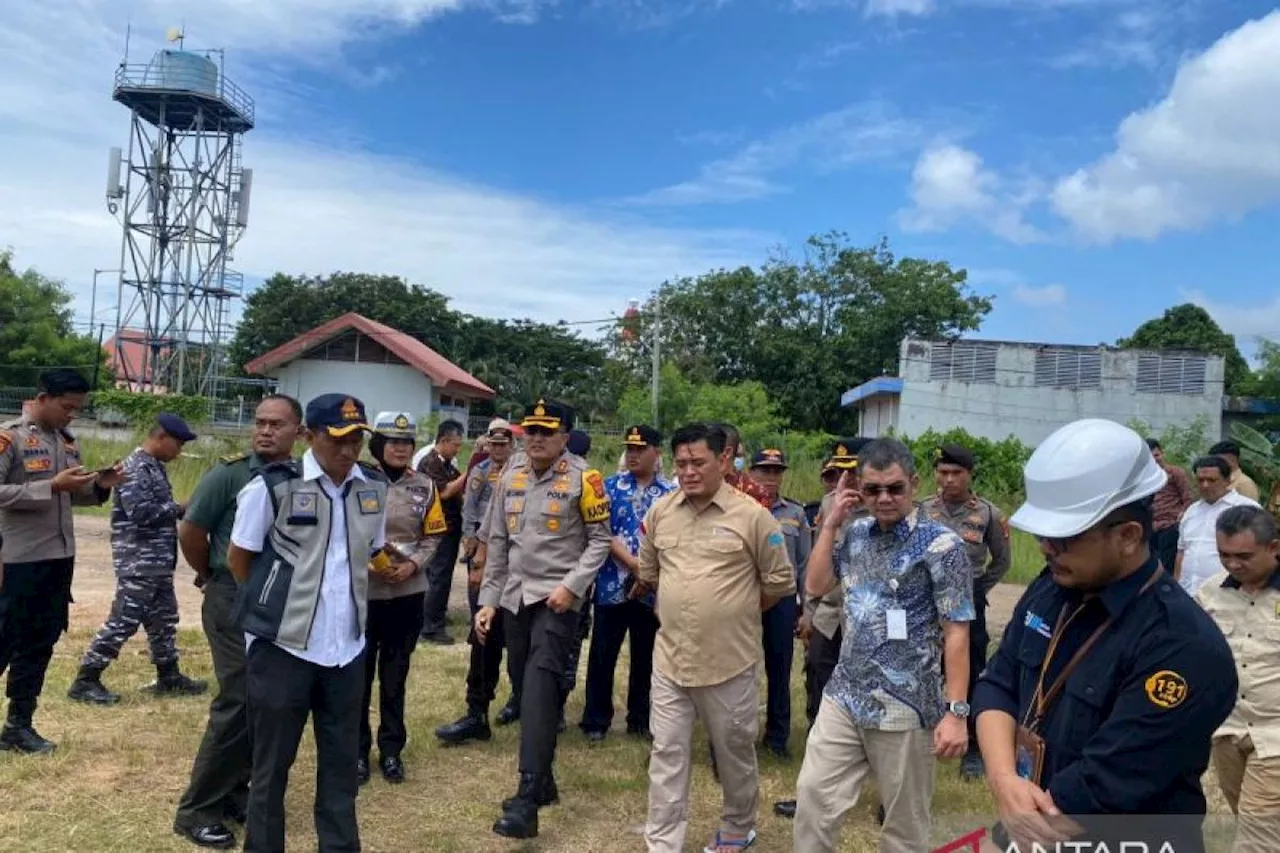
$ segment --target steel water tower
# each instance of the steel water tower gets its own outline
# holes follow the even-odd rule
[[[230,302],[242,294],[242,276],[227,267],[234,247],[247,225],[252,171],[241,166],[241,137],[254,127],[254,101],[223,74],[222,51],[194,52],[182,49],[183,34],[170,30],[169,39],[178,49],[162,49],[146,64],[130,64],[127,52],[115,75],[113,99],[131,110],[128,154],[115,147],[110,152],[107,197],[109,210],[118,216],[123,228],[116,326],[116,373],[133,388],[215,397],[217,378],[225,373],[224,350],[231,333]]]

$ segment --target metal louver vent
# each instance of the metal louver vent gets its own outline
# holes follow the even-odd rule
[[[995,382],[998,345],[972,342],[959,342],[950,344],[933,344],[930,356],[930,381],[949,381],[991,384]]]
[[[1135,391],[1141,393],[1203,395],[1206,384],[1207,360],[1204,356],[1177,356],[1152,354],[1139,356]]]
[[[1101,387],[1101,354],[1097,352],[1074,350],[1044,349],[1037,352],[1035,364],[1034,381],[1035,386],[1069,389],[1092,389]]]

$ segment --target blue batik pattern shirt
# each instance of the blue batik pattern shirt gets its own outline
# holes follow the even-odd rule
[[[677,489],[677,485],[656,475],[647,488],[640,488],[630,471],[608,477],[605,484],[610,501],[611,531],[613,536],[621,538],[633,556],[638,554],[641,536],[641,526],[651,506],[660,498]],[[595,584],[595,602],[599,607],[620,604],[628,599],[623,583],[629,573],[610,556],[599,570]],[[642,599],[648,606],[654,606],[657,593],[651,593]]]
[[[872,516],[853,521],[833,554],[833,568],[843,588],[847,625],[837,666],[824,693],[848,712],[857,726],[891,731],[938,725],[945,711],[942,669],[942,621],[967,622],[975,618],[972,591],[972,574],[963,541],[952,530],[931,519],[918,506],[890,531],[882,531]],[[898,609],[905,610],[908,640],[888,640],[888,611]]]

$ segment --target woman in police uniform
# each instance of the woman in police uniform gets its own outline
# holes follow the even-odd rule
[[[399,783],[405,779],[401,753],[407,739],[404,717],[406,683],[410,660],[422,628],[427,577],[423,569],[434,556],[447,524],[433,480],[410,468],[417,430],[409,413],[382,412],[376,419],[369,451],[390,483],[386,503],[387,568],[379,570],[371,563],[368,596],[366,675],[358,771],[361,784],[368,780],[372,733],[368,718],[375,674],[380,681],[379,768],[387,782]]]

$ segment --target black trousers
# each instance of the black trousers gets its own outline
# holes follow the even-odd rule
[[[10,719],[28,726],[35,711],[55,645],[68,624],[74,566],[73,557],[54,560],[5,564],[0,591],[0,673],[8,672],[7,691]]]
[[[289,776],[309,715],[312,720],[317,752],[317,769],[314,814],[319,853],[358,853],[360,849],[355,805],[358,789],[356,766],[358,760],[359,722],[365,668],[364,653],[344,667],[322,667],[300,659],[270,642],[255,639],[247,654],[249,712],[253,760],[244,853],[286,853],[285,796]]]
[[[978,679],[987,662],[987,651],[990,639],[986,622],[987,594],[975,584],[974,593],[975,619],[970,623],[969,644],[970,648],[969,679],[967,700],[971,702]],[[977,752],[976,715],[971,714],[967,720],[970,749]]]
[[[191,828],[223,821],[228,812],[246,812],[252,760],[248,723],[246,663],[243,632],[234,624],[231,615],[237,592],[236,582],[228,575],[220,573],[209,580],[203,591],[202,620],[219,689],[212,701],[205,733],[193,764],[189,784],[179,803],[175,823],[180,828]]]
[[[466,700],[469,711],[484,716],[495,697],[500,677],[503,652],[506,642],[503,619],[510,615],[497,607],[486,642],[481,643],[476,635],[474,627],[474,617],[479,608],[478,599],[478,590],[468,586],[468,598],[472,620],[472,626],[469,632],[470,658],[466,682]],[[514,666],[513,655],[507,654],[508,676],[511,682],[513,695],[518,703],[521,684]]]
[[[578,613],[578,620],[574,643],[571,647],[564,674],[565,684],[565,699],[572,693],[576,686],[578,669],[582,648],[591,632],[594,591],[594,585],[585,594],[583,604]]]
[[[576,635],[579,614],[571,610],[558,615],[542,601],[523,607],[508,626],[507,635],[512,654],[524,661],[521,701],[520,773],[550,773],[553,767],[560,715],[565,693],[564,673]]]
[[[791,726],[791,700],[790,685],[794,654],[794,641],[798,604],[794,597],[787,596],[762,613],[762,633],[767,684],[767,713],[763,739],[766,745],[778,748],[785,747],[789,739]]]
[[[446,632],[446,616],[454,572],[459,556],[461,541],[461,532],[450,530],[442,538],[436,553],[427,567],[428,589],[426,595],[424,609],[424,624],[421,632],[423,636],[436,635]]]
[[[379,723],[377,742],[381,756],[399,756],[408,740],[404,718],[406,687],[412,653],[416,647],[423,623],[423,592],[390,599],[368,601],[365,659],[366,663],[360,727],[360,755],[368,757],[372,746],[372,732],[369,719],[375,676],[379,682]]]
[[[1179,526],[1175,524],[1154,532],[1150,541],[1150,547],[1168,572],[1172,572],[1176,558],[1179,539]]]
[[[595,622],[588,654],[584,712],[580,726],[586,732],[606,732],[610,727],[614,712],[612,700],[616,668],[624,639],[630,636],[630,665],[628,677],[627,722],[628,729],[647,729],[649,725],[651,682],[654,643],[659,624],[653,608],[635,599],[618,604],[595,607]]]
[[[805,659],[806,715],[811,729],[816,719],[821,702],[823,692],[838,662],[843,637],[841,629],[837,629],[830,640],[817,630],[811,632]]]

